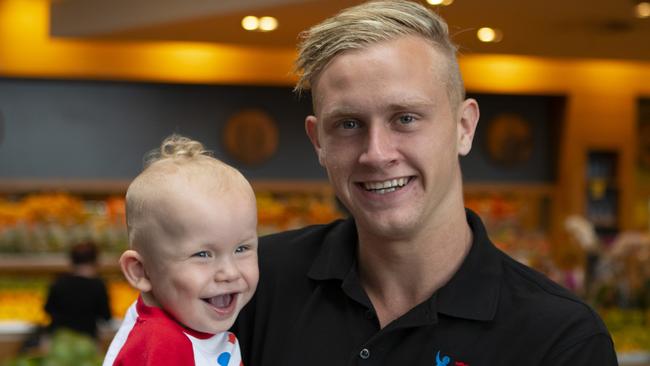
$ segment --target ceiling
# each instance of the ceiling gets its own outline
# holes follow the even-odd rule
[[[358,0],[211,0],[51,0],[51,34],[56,37],[87,38],[116,41],[174,41],[211,42],[261,47],[294,48],[299,32],[344,8],[363,2]],[[588,58],[650,61],[650,18],[640,19],[634,17],[634,0],[456,0],[449,6],[434,7],[448,21],[454,41],[460,45],[460,54],[507,54],[570,58]],[[246,32],[239,23],[244,15],[273,16],[279,20],[279,28],[273,32]],[[475,35],[477,29],[485,25],[502,29],[503,37],[502,42],[489,44],[479,42]]]

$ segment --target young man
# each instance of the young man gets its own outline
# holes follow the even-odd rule
[[[350,219],[262,238],[260,249],[261,280],[256,295],[235,323],[245,363],[258,366],[329,365],[617,365],[611,337],[596,313],[571,293],[505,255],[490,243],[479,217],[464,209],[459,155],[469,154],[479,115],[477,101],[465,98],[455,53],[444,21],[425,7],[410,1],[377,1],[350,8],[305,32],[297,65],[302,74],[296,90],[311,89],[315,115],[306,117],[305,129],[337,195],[351,213]]]

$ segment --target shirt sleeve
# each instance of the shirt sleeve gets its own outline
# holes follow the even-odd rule
[[[126,342],[119,353],[113,365],[118,366],[165,366],[194,365],[195,363],[192,345],[189,339],[183,334],[174,330],[155,325],[151,327],[138,327],[137,325],[129,335]]]
[[[607,334],[599,333],[583,339],[559,351],[544,361],[543,365],[548,366],[618,366],[617,358],[612,340]]]

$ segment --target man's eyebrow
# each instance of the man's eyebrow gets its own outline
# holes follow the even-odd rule
[[[436,104],[430,100],[428,100],[421,98],[415,98],[413,99],[405,99],[396,101],[389,104],[385,106],[385,109],[389,111],[399,111],[411,109],[431,108]]]
[[[433,101],[422,98],[411,98],[394,101],[382,107],[383,110],[389,112],[395,112],[416,109],[433,108],[435,104]],[[355,107],[351,105],[339,105],[341,106],[336,106],[330,109],[323,109],[322,116],[329,118],[354,117],[363,114],[363,109]]]
[[[327,117],[328,118],[334,118],[341,117],[352,116],[360,114],[358,108],[356,108],[348,106],[338,106],[328,110],[327,109],[323,111],[322,115]]]

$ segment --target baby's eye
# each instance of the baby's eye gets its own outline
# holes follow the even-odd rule
[[[211,257],[211,253],[207,251],[201,251],[191,255],[194,257],[207,258]]]
[[[242,253],[248,251],[250,248],[250,246],[246,245],[240,245],[242,246],[238,246],[235,250],[235,253]]]

